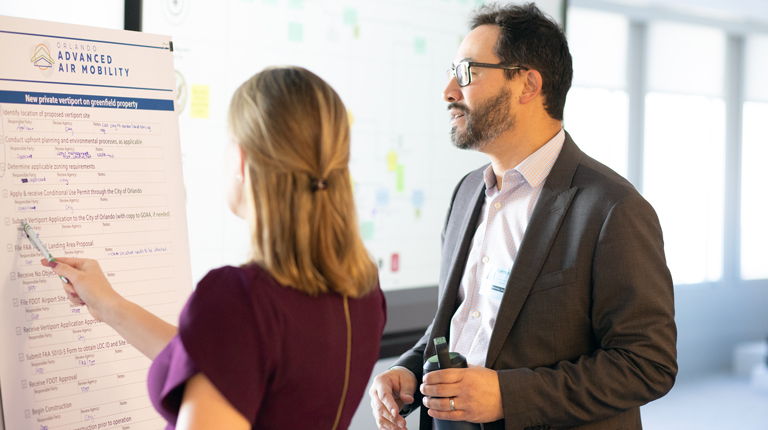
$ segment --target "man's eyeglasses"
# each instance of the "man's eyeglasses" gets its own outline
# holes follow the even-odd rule
[[[491,68],[509,70],[528,70],[528,68],[523,66],[507,66],[499,64],[495,64],[472,62],[459,62],[456,66],[446,70],[446,78],[449,80],[455,76],[459,86],[463,87],[471,83],[471,68],[474,67]]]

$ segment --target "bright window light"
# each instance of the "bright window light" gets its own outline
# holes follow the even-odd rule
[[[628,17],[621,15],[571,7],[568,8],[567,33],[569,49],[573,58],[574,74],[573,86],[608,88],[613,89],[626,89],[626,72],[629,24]]]
[[[600,88],[592,88],[574,87],[569,92],[565,109],[565,116],[564,127],[571,135],[578,146],[586,153],[614,170],[621,175],[626,177],[627,171],[628,113],[628,97],[625,91]]]
[[[746,77],[745,82],[745,95],[747,100],[754,101],[768,102],[768,79],[765,78],[768,76],[768,35],[754,35],[746,38],[745,51],[745,73]]]
[[[726,36],[722,30],[706,27],[685,24],[662,22],[653,22],[648,25],[648,47],[647,82],[649,91],[701,95],[713,97],[724,97],[725,52]]]
[[[692,284],[719,280],[722,276],[724,205],[725,105],[722,99],[697,96],[657,93],[649,93],[646,97],[643,187],[644,194],[658,213],[664,236],[666,256],[675,284]]]
[[[622,15],[572,7],[568,11],[568,36],[569,48],[573,58],[574,72],[573,86],[568,95],[565,110],[565,128],[584,152],[621,174],[626,177],[627,167],[628,115],[628,98],[626,90],[626,70],[629,26],[628,18]]]
[[[766,200],[766,184],[768,184],[768,170],[765,166],[765,160],[768,160],[768,137],[765,132],[765,120],[768,116],[768,103],[748,102],[744,104],[743,118],[742,159],[741,256],[741,274],[743,279],[768,279],[768,223],[766,223],[766,213],[768,213],[768,200]]]
[[[23,1],[6,1],[0,2],[0,15],[40,20],[99,27],[122,30],[124,26],[124,12],[125,4],[124,0],[71,0],[67,1],[55,0],[27,0]]]

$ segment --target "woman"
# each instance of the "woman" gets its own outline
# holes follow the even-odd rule
[[[61,258],[50,265],[55,273],[71,280],[64,286],[74,303],[87,306],[93,317],[110,325],[136,348],[154,360],[148,376],[149,393],[157,410],[168,420],[168,428],[187,429],[287,429],[346,429],[361,399],[379,352],[379,344],[385,321],[385,306],[375,270],[358,234],[349,169],[349,127],[345,107],[331,86],[304,68],[268,68],[247,81],[233,94],[229,114],[230,141],[227,152],[229,179],[228,201],[231,211],[250,222],[252,250],[251,262],[241,267],[226,267],[213,270],[200,282],[182,312],[178,329],[115,293],[95,260]]]

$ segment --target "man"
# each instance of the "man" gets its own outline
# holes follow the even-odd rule
[[[491,164],[465,175],[454,193],[444,229],[437,315],[421,340],[389,370],[377,376],[369,393],[376,422],[381,429],[405,428],[405,421],[398,412],[421,406],[421,430],[433,429],[433,419],[485,423],[483,429],[641,429],[639,406],[667,394],[677,374],[673,287],[664,256],[662,233],[655,211],[626,180],[580,151],[562,127],[563,108],[572,77],[571,59],[564,34],[554,22],[532,5],[482,7],[472,19],[471,30],[460,46],[444,94],[451,115],[452,141],[460,148],[478,150],[488,155]],[[470,368],[439,370],[423,376],[422,363],[434,353],[433,338],[446,336],[452,350],[467,356]]]

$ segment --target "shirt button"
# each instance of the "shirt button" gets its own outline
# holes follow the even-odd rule
[[[498,202],[497,201],[494,205],[495,208],[498,209],[501,207],[501,204]]]
[[[480,316],[480,312],[476,310],[472,313],[472,317],[474,318],[478,318]]]
[[[483,264],[484,263],[488,263],[489,262],[489,258],[486,256],[485,255],[482,259]]]

